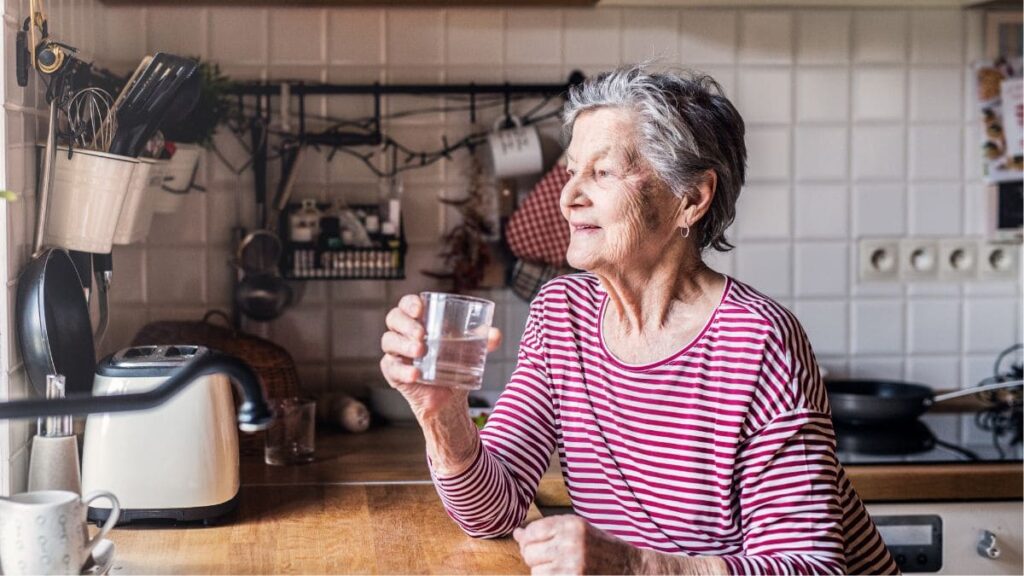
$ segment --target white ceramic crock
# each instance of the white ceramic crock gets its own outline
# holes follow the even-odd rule
[[[191,186],[202,151],[202,147],[196,144],[177,144],[175,153],[168,162],[162,189],[156,196],[154,211],[158,213],[174,213],[182,207]]]

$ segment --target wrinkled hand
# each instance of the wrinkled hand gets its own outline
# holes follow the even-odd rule
[[[533,574],[625,574],[633,572],[632,566],[639,550],[625,542],[591,525],[579,516],[562,515],[542,518],[514,531],[513,537],[519,544],[521,555]]]
[[[449,387],[419,384],[420,370],[412,365],[413,360],[426,354],[426,331],[422,321],[424,306],[419,295],[411,294],[402,297],[396,307],[390,310],[386,317],[387,332],[382,335],[381,346],[384,355],[380,362],[381,370],[389,385],[401,392],[419,419],[428,414],[436,414],[448,408],[464,411],[467,403],[468,391]],[[488,335],[488,352],[494,351],[501,343],[501,332],[496,328],[491,328]]]

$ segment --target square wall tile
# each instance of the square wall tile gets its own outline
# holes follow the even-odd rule
[[[731,276],[735,275],[735,258],[733,252],[722,252],[711,250],[703,254],[702,258],[705,264],[710,268],[723,274]],[[730,230],[726,234],[726,239],[730,241],[734,240]]]
[[[755,126],[747,129],[745,136],[745,142],[747,149],[747,164],[746,181],[750,182],[778,180],[784,180],[790,178],[790,129],[782,127],[759,127]]]
[[[496,65],[502,63],[504,50],[503,45],[504,26],[503,11],[495,9],[465,9],[449,11],[447,21],[447,64],[485,64]]]
[[[236,269],[232,263],[235,256],[234,249],[209,247],[207,254],[207,302],[211,305],[230,305],[234,298],[234,285],[236,281]]]
[[[279,343],[286,348],[289,352],[300,364],[312,361],[326,361],[328,357],[329,344],[328,333],[328,324],[329,316],[322,306],[291,308],[271,323],[271,327],[274,341]]]
[[[543,10],[517,9],[506,11],[505,60],[507,64],[560,64],[562,60],[562,19],[561,12],[557,10]]]
[[[270,27],[270,62],[277,64],[316,64],[323,63],[325,59],[325,39],[327,22],[324,10],[316,9],[289,8],[271,10],[269,19]]]
[[[961,341],[960,328],[960,299],[913,299],[908,302],[908,323],[909,343],[908,352],[915,354],[959,353]]]
[[[795,213],[795,237],[800,239],[847,238],[849,231],[849,196],[847,186],[843,185],[807,184],[797,186],[794,191]]]
[[[908,19],[906,12],[889,10],[865,11],[854,11],[853,30],[853,48],[855,61],[862,63],[896,63],[905,62],[907,55]]]
[[[145,12],[134,7],[128,8],[106,7],[101,20],[106,29],[100,45],[104,59],[116,62],[138,60],[146,51],[143,25]]]
[[[343,9],[345,10],[330,10],[328,20],[328,46],[327,59],[334,64],[359,65],[378,65],[383,61],[384,11],[371,9],[361,10]]]
[[[678,65],[679,59],[678,43],[679,39],[678,11],[667,9],[639,9],[623,11],[622,49],[624,62],[640,62],[652,59],[657,59],[670,65]]]
[[[929,235],[933,236],[944,235],[959,235],[961,228],[962,201],[961,188],[958,184],[931,184],[929,185],[911,185],[909,192],[909,204],[910,208],[909,231],[911,235]]]
[[[852,138],[852,167],[853,177],[858,180],[903,180],[905,168],[904,155],[904,129],[899,126],[854,126]]]
[[[926,385],[935,390],[941,390],[960,389],[960,362],[958,357],[941,356],[935,357],[915,357],[908,358],[907,369],[907,380],[912,382]]]
[[[789,11],[767,11],[749,10],[740,13],[739,57],[741,62],[751,64],[787,64],[792,61],[793,51],[793,17]]]
[[[961,147],[961,130],[959,125],[939,126],[911,126],[910,131],[910,178],[917,180],[959,180],[961,173],[962,156]]]
[[[863,237],[892,235],[901,237],[906,231],[907,194],[904,185],[896,184],[892,185],[860,185],[853,188],[853,236],[858,238]]]
[[[147,20],[147,49],[150,54],[160,51],[192,56],[206,56],[206,12],[200,8],[186,8],[182,7],[168,8],[151,7],[146,10]],[[233,36],[238,37],[252,31],[236,30]],[[136,54],[134,59],[142,58],[142,54]],[[120,32],[108,30],[108,33],[115,34]]]
[[[814,352],[816,356],[827,355],[846,355],[848,343],[848,317],[846,301],[824,301],[797,300],[795,312],[809,338]]]
[[[387,15],[387,44],[386,57],[388,64],[402,66],[428,64],[442,64],[444,60],[444,12],[440,10],[427,10],[411,9],[409,10],[388,10]]]
[[[173,245],[206,243],[206,195],[194,192],[187,195],[182,207],[176,212],[168,214],[155,214],[151,226],[150,232],[146,242],[151,245]]]
[[[904,116],[905,86],[905,73],[903,68],[875,68],[855,68],[853,75],[853,107],[854,119],[859,121],[890,120],[902,120]]]
[[[857,355],[884,354],[898,355],[903,353],[904,345],[903,302],[898,300],[855,300],[852,305],[853,331],[853,353]]]
[[[790,190],[788,186],[759,185],[748,185],[742,191],[737,202],[736,213],[736,226],[739,238],[744,240],[753,239],[782,239],[790,237]]]
[[[440,215],[443,205],[439,202],[437,193],[434,187],[427,186],[425,187],[406,185],[403,202],[404,224],[408,242],[420,244],[438,242],[440,233]]]
[[[378,359],[382,356],[381,347],[381,337],[386,330],[385,317],[376,310],[337,308],[332,311],[331,323],[332,335],[331,341],[332,357],[338,359]]]
[[[165,304],[198,304],[204,301],[203,282],[205,270],[205,259],[202,248],[176,248],[149,248],[147,252],[146,265],[146,284],[148,292],[147,302]]]
[[[988,298],[976,298],[965,301],[965,342],[967,352],[998,352],[1019,341],[1017,318],[1021,312],[1018,299]]]
[[[963,11],[957,10],[920,10],[911,12],[911,61],[917,63],[957,64],[962,63],[963,42],[965,29]]]
[[[747,123],[788,123],[791,119],[791,71],[787,68],[744,68],[738,72],[738,95],[737,108]]]
[[[964,198],[963,230],[965,235],[980,236],[988,234],[990,204],[985,184],[969,184],[964,187]]]
[[[267,10],[244,8],[215,8],[209,10],[210,26],[210,55],[215,61],[234,64],[258,64],[266,62],[267,54]]]
[[[572,66],[589,64],[604,65],[614,65],[620,63],[620,39],[621,13],[617,10],[587,9],[576,9],[564,11],[564,34],[565,64]]]
[[[796,179],[801,181],[816,180],[842,180],[847,177],[848,147],[848,133],[845,126],[803,126],[796,129],[795,153]]]
[[[910,70],[910,119],[917,121],[960,121],[963,115],[963,74],[959,67],[924,68],[916,67]]]
[[[791,249],[788,243],[762,243],[744,242],[736,250],[736,278],[773,298],[787,298],[791,296],[792,287],[791,282],[792,271],[791,256]]]
[[[800,68],[797,72],[797,99],[796,103],[797,117],[798,121],[845,121],[849,114],[849,72],[844,68]]]
[[[848,285],[847,273],[849,268],[848,259],[848,244],[844,242],[819,242],[810,243],[800,242],[795,244],[795,294],[798,298],[806,297],[846,296]]]
[[[824,10],[822,11],[803,11],[798,14],[797,60],[802,64],[821,64],[844,63],[849,60],[849,44],[851,24],[851,12]]]
[[[111,282],[110,301],[114,303],[143,303],[145,298],[145,285],[144,281],[145,267],[145,249],[135,246],[115,246],[113,253],[113,267],[115,272],[114,281]]]
[[[733,11],[697,11],[685,10],[680,13],[679,52],[683,65],[706,64],[722,64],[735,62],[736,56],[737,30],[737,14]]]
[[[981,381],[993,376],[993,370],[994,356],[987,354],[983,355],[966,356],[961,365],[962,370],[961,388],[968,388],[978,385]]]

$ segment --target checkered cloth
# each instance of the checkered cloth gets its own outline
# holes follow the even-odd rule
[[[578,271],[566,265],[562,266],[553,266],[535,262],[529,262],[522,260],[517,260],[514,266],[509,284],[513,292],[522,299],[528,302],[532,301],[543,285],[555,277],[576,272]]]
[[[507,225],[506,236],[511,251],[520,259],[559,266],[564,266],[570,235],[569,225],[562,216],[559,207],[559,198],[561,190],[569,179],[564,164],[556,163],[554,167],[538,182],[522,204],[512,214]]]

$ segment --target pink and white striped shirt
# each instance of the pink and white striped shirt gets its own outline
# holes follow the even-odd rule
[[[482,448],[470,468],[455,477],[433,477],[448,514],[470,535],[478,537],[506,536],[524,519],[553,451],[557,450],[574,511],[591,524],[634,545],[671,554],[721,556],[733,574],[898,573],[896,565],[837,459],[829,405],[810,345],[796,318],[786,309],[743,283],[728,278],[723,298],[698,337],[663,361],[642,365],[627,364],[616,359],[605,346],[599,326],[609,297],[593,274],[575,274],[551,280],[533,301],[518,355],[518,365],[481,434]]]

